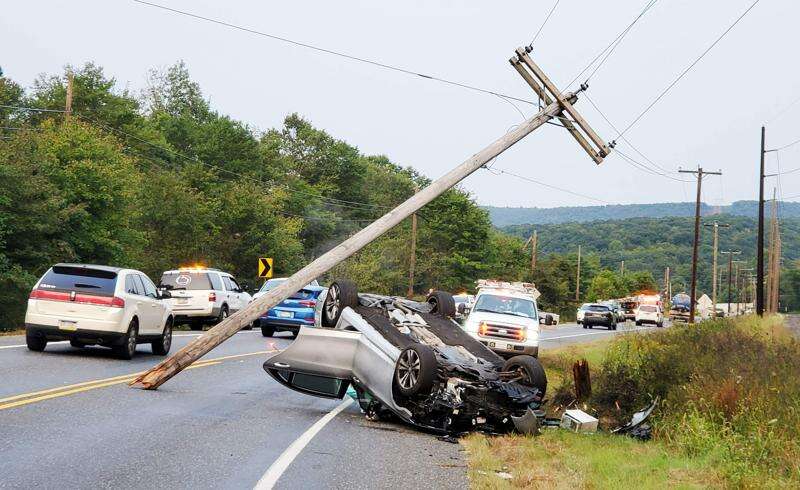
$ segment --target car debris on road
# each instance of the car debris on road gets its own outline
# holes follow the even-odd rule
[[[351,384],[355,390],[360,407],[370,419],[391,414],[410,424],[435,433],[456,435],[476,430],[492,433],[529,430],[529,425],[520,423],[526,414],[540,409],[548,382],[544,370],[537,359],[528,355],[518,355],[506,360],[469,335],[452,319],[455,315],[455,304],[449,292],[433,291],[426,302],[416,302],[404,298],[359,293],[351,281],[336,281],[319,297],[315,328],[301,327],[297,339],[282,352],[270,357],[264,364],[264,369],[281,384],[305,394],[330,398],[343,398]]]

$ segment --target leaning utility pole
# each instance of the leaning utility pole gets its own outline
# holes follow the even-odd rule
[[[577,93],[562,93],[528,55],[529,51],[519,47],[510,62],[537,94],[547,104],[539,112],[496,140],[380,218],[304,267],[278,286],[192,341],[177,352],[134,380],[132,386],[147,389],[155,389],[166,381],[223,342],[281,301],[358,251],[496,157],[529,134],[556,117],[592,158],[598,164],[610,153],[610,149],[588,124],[572,105],[578,100],[577,94],[587,88],[585,83]]]
[[[694,324],[695,318],[696,286],[697,263],[699,247],[700,231],[700,220],[701,190],[702,180],[704,175],[722,175],[721,171],[717,172],[705,172],[699,165],[696,171],[678,169],[680,173],[687,173],[696,174],[697,178],[697,191],[695,215],[694,238],[691,275],[690,308],[690,322]]]
[[[729,224],[721,224],[714,220],[713,224],[706,224],[703,226],[709,226],[713,227],[713,256],[712,279],[712,301],[713,305],[712,318],[716,318],[717,292],[717,273],[718,263],[717,259],[718,253],[718,230],[720,226],[725,227],[729,227]]]
[[[757,250],[756,267],[757,271],[756,278],[756,312],[759,316],[763,316],[764,310],[764,259],[763,255],[764,251],[764,189],[765,167],[765,126],[761,127],[761,141],[760,160],[759,183],[758,223],[757,238]]]
[[[575,300],[577,303],[580,299],[580,289],[581,267],[581,245],[578,245],[577,260],[576,288],[575,293]]]

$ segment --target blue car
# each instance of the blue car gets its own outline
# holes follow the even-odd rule
[[[320,286],[317,281],[313,282],[269,310],[259,318],[258,322],[264,337],[271,337],[277,332],[286,331],[291,333],[293,338],[297,336],[301,326],[313,326],[315,309],[318,297],[325,288]],[[254,294],[254,300],[287,280],[285,278],[276,278],[266,281],[259,291]]]

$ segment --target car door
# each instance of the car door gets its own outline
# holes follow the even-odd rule
[[[129,295],[129,301],[135,304],[135,314],[138,319],[138,328],[139,334],[149,334],[153,331],[151,326],[153,314],[148,300],[145,294],[145,289],[141,277],[138,273],[131,272],[126,279],[126,291]]]
[[[167,305],[165,301],[159,299],[156,288],[152,281],[143,274],[139,275],[144,287],[144,295],[148,304],[148,329],[147,333],[152,334],[160,334],[163,330],[163,320],[165,316]]]
[[[237,309],[241,309],[245,308],[252,298],[251,298],[250,294],[243,290],[243,289],[232,275],[229,279],[234,291],[236,292],[237,300]]]
[[[289,347],[268,359],[263,366],[266,372],[280,383],[298,392],[325,398],[343,398],[353,375],[353,368],[361,337],[361,332],[332,329],[301,328],[298,336]]]
[[[229,308],[231,314],[236,312],[241,308],[240,303],[239,295],[236,287],[229,276],[223,274],[222,280],[226,293],[227,301]]]

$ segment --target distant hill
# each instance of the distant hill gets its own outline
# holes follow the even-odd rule
[[[530,236],[533,230],[538,231],[539,256],[551,254],[574,254],[580,244],[585,255],[597,255],[601,266],[618,270],[623,259],[627,270],[650,270],[655,278],[662,278],[665,267],[670,267],[678,289],[685,289],[689,279],[693,239],[693,217],[667,217],[663,218],[633,218],[622,220],[608,220],[589,223],[569,223],[534,225],[512,225],[501,228],[507,233],[524,239]],[[755,245],[756,219],[745,216],[719,215],[719,221],[729,223],[731,227],[720,230],[719,250],[739,250],[743,253],[736,258],[744,261],[744,268],[752,267],[755,260]],[[783,218],[781,227],[783,264],[787,266],[800,258],[800,218]],[[698,277],[701,291],[709,291],[710,267],[712,252],[712,234],[710,228],[702,228]],[[727,269],[727,262],[721,257],[719,265]],[[703,222],[710,222],[711,218],[704,218]]]
[[[587,222],[636,218],[690,217],[694,215],[696,205],[691,202],[639,204],[574,207],[540,208],[483,206],[489,213],[492,223],[497,227],[526,224],[551,224],[575,222]],[[734,216],[757,217],[757,201],[737,201],[728,206],[712,206],[704,203],[700,206],[702,215],[726,214]],[[800,218],[800,202],[782,202],[780,206],[781,218]]]

